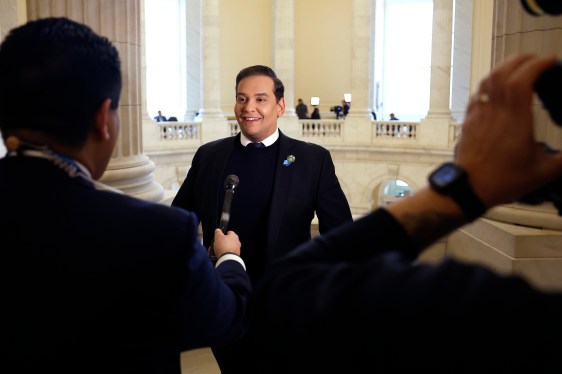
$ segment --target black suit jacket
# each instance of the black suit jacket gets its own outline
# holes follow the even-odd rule
[[[399,223],[383,208],[305,244],[274,262],[252,296],[253,325],[261,355],[260,373],[501,373],[562,373],[560,354],[562,350],[562,293],[547,293],[538,291],[518,277],[502,277],[481,266],[468,265],[450,260],[434,265],[415,263],[416,258],[421,249],[411,239]]]
[[[352,215],[346,198],[338,181],[329,151],[319,145],[293,139],[279,132],[279,153],[277,157],[275,178],[266,233],[267,243],[265,250],[269,260],[289,251],[311,238],[310,228],[315,212],[318,218],[320,233],[324,233],[346,222],[352,222]],[[197,150],[185,180],[173,201],[172,205],[195,212],[202,223],[204,245],[209,247],[215,230],[218,226],[222,208],[220,202],[225,193],[223,176],[226,164],[235,145],[240,142],[240,134],[235,136],[214,141],[203,145]],[[295,161],[289,166],[285,166],[284,161],[291,155],[295,156]],[[243,249],[241,258],[246,258]],[[245,242],[241,239],[243,248]]]
[[[115,193],[98,191],[90,182],[78,177],[72,178],[49,161],[41,158],[8,157],[0,160],[0,230],[2,258],[0,268],[3,320],[0,334],[4,353],[0,371],[6,373],[180,373],[180,351],[230,341],[241,335],[247,298],[251,289],[247,274],[237,261],[226,261],[215,270],[198,238],[196,217],[192,213]]]

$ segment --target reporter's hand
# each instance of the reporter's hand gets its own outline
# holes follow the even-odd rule
[[[529,54],[522,54],[508,59],[493,69],[489,75],[481,82],[478,92],[469,104],[465,120],[461,129],[462,133],[456,150],[455,161],[467,171],[474,190],[487,207],[515,201],[522,196],[559,177],[562,172],[562,153],[553,154],[545,152],[541,145],[535,140],[531,107],[533,96],[533,85],[540,75],[544,71],[555,63],[555,57],[540,57]]]
[[[226,253],[232,253],[240,256],[241,250],[241,243],[237,234],[233,231],[227,231],[226,235],[220,229],[216,228],[214,235],[214,243],[213,247],[216,257],[219,258]]]

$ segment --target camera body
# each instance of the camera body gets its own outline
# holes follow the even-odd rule
[[[560,216],[562,216],[562,177],[560,177],[549,184],[548,184],[522,197],[519,201],[523,203],[533,205],[537,205],[542,203],[548,201],[552,202],[557,209]],[[545,152],[552,153],[557,153],[558,151],[552,148],[545,143],[541,143],[544,148]]]
[[[562,126],[562,61],[558,61],[557,63],[540,75],[534,85],[534,89],[546,109],[557,126]],[[562,176],[558,179],[522,197],[519,201],[527,204],[536,205],[548,201],[552,202],[557,209],[560,216],[562,216]],[[559,152],[545,143],[542,142],[545,152],[554,153]]]

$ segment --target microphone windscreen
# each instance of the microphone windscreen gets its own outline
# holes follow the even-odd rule
[[[239,184],[239,179],[236,175],[230,174],[232,175],[228,175],[225,180],[225,189],[232,189],[236,188]]]

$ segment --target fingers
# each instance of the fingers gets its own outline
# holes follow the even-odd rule
[[[482,80],[477,94],[475,98],[477,102],[486,103],[491,101],[500,102],[512,100],[515,98],[519,102],[530,99],[533,84],[537,80],[541,73],[556,62],[555,56],[541,57],[531,54],[522,54],[507,58],[506,60],[494,68],[486,78]]]
[[[478,91],[471,97],[467,110],[467,115],[472,112],[477,108],[481,111],[489,111],[496,110],[498,106],[505,107],[510,107],[515,110],[524,112],[528,110],[532,100],[533,90],[533,85],[544,71],[556,63],[556,56],[541,57],[531,54],[522,54],[507,58],[505,61],[498,65],[490,72],[488,76],[481,81]],[[486,105],[493,102],[494,108]]]

